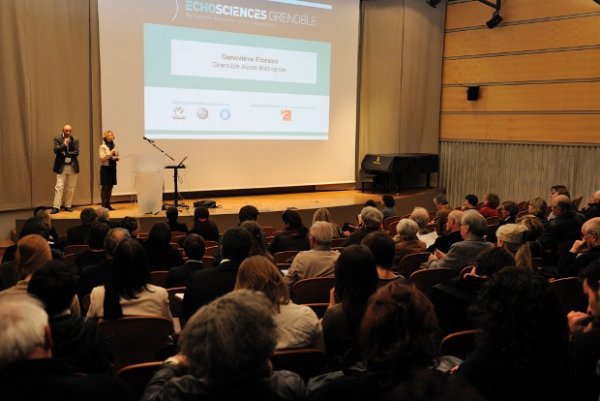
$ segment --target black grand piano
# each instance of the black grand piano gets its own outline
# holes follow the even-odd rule
[[[436,154],[420,153],[400,153],[396,154],[366,154],[361,163],[361,168],[363,172],[373,177],[373,189],[377,183],[382,183],[384,187],[384,191],[388,192],[392,183],[396,184],[396,188],[400,191],[402,180],[402,176],[406,174],[426,174],[426,187],[430,188],[430,174],[439,171],[439,156]]]

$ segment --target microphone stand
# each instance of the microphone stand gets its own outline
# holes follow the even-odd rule
[[[176,160],[158,146],[156,145],[154,140],[149,139],[144,136],[143,139],[146,141],[167,157],[174,162]]]
[[[188,209],[190,207],[184,203],[179,203],[180,195],[178,189],[178,168],[185,168],[185,165],[182,164],[185,159],[185,157],[178,165],[174,166],[167,166],[164,168],[173,168],[174,172],[173,176],[174,184],[174,206],[179,209],[179,207]],[[143,139],[149,143],[155,148],[172,161],[175,162],[175,159],[158,146],[156,145],[154,140],[149,139],[144,136]],[[163,204],[163,209],[166,209],[168,204]],[[164,191],[163,196],[164,198]]]

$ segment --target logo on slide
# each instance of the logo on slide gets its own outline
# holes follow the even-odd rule
[[[290,109],[282,109],[280,113],[282,122],[283,121],[292,121],[292,110]]]
[[[202,120],[207,119],[209,114],[207,109],[203,107],[202,107],[197,110],[197,117]]]
[[[185,111],[183,107],[177,106],[173,108],[173,112],[172,119],[184,119],[186,118],[184,113]]]
[[[219,114],[221,119],[224,120],[229,120],[231,116],[231,113],[229,109],[222,109]]]

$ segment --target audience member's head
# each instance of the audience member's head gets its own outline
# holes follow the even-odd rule
[[[36,217],[40,219],[46,226],[50,231],[52,228],[52,219],[50,214],[42,207],[43,208],[38,208],[38,210],[34,213],[34,217]]]
[[[15,257],[15,262],[19,269],[19,275],[21,279],[26,279],[34,272],[52,259],[52,255],[50,247],[47,240],[38,234],[30,234],[21,238],[17,243],[17,247]]]
[[[462,223],[463,211],[461,210],[452,210],[448,215],[447,221],[446,224],[446,232],[450,233],[460,231],[460,227]]]
[[[595,217],[585,222],[582,227],[581,230],[583,240],[585,241],[589,249],[594,248],[600,246],[600,217]]]
[[[481,277],[491,277],[505,267],[515,265],[514,257],[507,251],[503,248],[499,247],[492,247],[481,252],[477,258],[475,264],[475,274]]]
[[[375,291],[378,283],[378,277],[375,260],[370,250],[366,246],[358,245],[350,245],[343,250],[337,260],[335,266],[335,297],[337,302],[341,302],[344,315],[349,328],[351,332],[357,332],[365,309],[369,298]]]
[[[392,195],[387,194],[382,196],[382,202],[386,208],[394,208],[395,204],[395,201]]]
[[[312,223],[314,223],[318,221],[324,221],[330,223],[334,223],[330,212],[327,208],[319,208],[314,212],[313,216]]]
[[[463,204],[463,209],[467,210],[468,209],[476,209],[479,202],[478,197],[473,194],[469,194],[465,196]]]
[[[189,259],[194,260],[200,260],[203,258],[205,251],[205,243],[203,238],[199,234],[193,233],[189,233],[185,238],[183,245],[184,250],[185,254]]]
[[[448,205],[448,201],[446,195],[444,194],[439,194],[434,197],[433,201],[436,207],[436,209],[440,209],[445,206]]]
[[[569,198],[570,198],[570,194],[566,186],[562,185],[553,185],[550,190],[551,194],[551,200],[554,200],[555,197],[559,195],[565,195]]]
[[[106,236],[110,229],[108,225],[104,223],[94,223],[91,227],[86,240],[88,245],[91,249],[98,250],[103,249],[104,245],[104,240]]]
[[[532,242],[537,240],[539,236],[541,236],[544,230],[544,226],[542,221],[537,217],[533,215],[525,215],[517,219],[517,223],[523,225],[527,228],[526,237],[526,242]]]
[[[252,238],[252,247],[250,251],[249,256],[260,255],[265,256],[269,256],[268,246],[264,232],[260,225],[254,221],[250,220],[246,220],[240,224],[240,227],[248,231]]]
[[[369,230],[375,230],[380,228],[383,220],[383,214],[376,207],[372,206],[366,206],[361,210],[360,217],[363,225]]]
[[[109,230],[104,239],[104,249],[107,255],[108,256],[112,256],[117,246],[122,240],[127,238],[131,238],[130,232],[126,228],[118,227]]]
[[[129,232],[132,238],[137,238],[137,236],[139,232],[139,224],[138,220],[134,217],[125,216],[121,221],[119,225],[123,228],[127,229]]]
[[[392,238],[385,232],[380,232],[376,231],[368,234],[362,241],[361,244],[369,248],[374,257],[377,266],[386,270],[392,270],[394,265],[395,249],[395,244]]]
[[[536,217],[544,219],[546,215],[548,207],[546,202],[542,197],[537,197],[532,199],[528,203],[527,208],[528,214],[536,216]]]
[[[239,264],[248,256],[253,244],[251,235],[247,230],[240,227],[235,227],[227,230],[224,234],[221,243],[221,252],[224,259],[230,259],[234,264]]]
[[[318,249],[329,248],[331,245],[333,237],[333,228],[331,224],[327,222],[323,221],[317,221],[311,226],[310,230],[310,234],[309,238],[311,242],[311,247]]]
[[[48,327],[48,316],[41,305],[36,300],[24,296],[0,302],[0,344],[0,370],[4,370],[10,364],[34,358],[51,358],[51,348],[52,343]]]
[[[588,300],[588,304],[587,311],[597,318],[600,317],[600,294],[599,290],[600,282],[600,259],[597,259],[585,268],[583,272],[584,281],[583,284],[583,291]]]
[[[500,199],[498,195],[494,193],[488,193],[484,195],[484,203],[487,207],[495,209],[499,207],[500,203]]]
[[[290,209],[286,209],[283,213],[281,218],[287,229],[302,232],[307,232],[308,230],[303,224],[300,214],[296,210]]]
[[[208,220],[209,218],[210,213],[208,208],[204,206],[199,206],[195,208],[194,213],[194,218],[196,222],[201,221],[199,222],[204,222]]]
[[[555,216],[565,216],[573,212],[573,205],[569,197],[561,194],[562,195],[557,195],[552,199],[551,208]]]
[[[80,221],[82,226],[90,227],[96,220],[97,218],[97,214],[94,208],[88,207],[83,209],[80,213]]]
[[[377,208],[377,203],[372,199],[370,199],[365,202],[364,207],[372,207]]]
[[[417,239],[417,234],[419,231],[419,227],[418,223],[411,219],[403,218],[397,224],[396,228],[397,234],[394,240],[399,241],[409,241]]]
[[[153,225],[148,235],[147,244],[151,246],[156,249],[162,249],[170,247],[171,235],[171,228],[166,222],[160,222]]]
[[[47,226],[39,217],[33,217],[26,220],[19,234],[19,238],[22,238],[27,235],[33,234],[37,234],[48,240],[50,236],[50,232]]]
[[[110,275],[110,285],[120,297],[128,299],[135,298],[150,282],[151,278],[147,258],[143,248],[139,242],[132,238],[125,238],[118,243],[114,252],[112,265]]]
[[[96,212],[98,222],[99,221],[105,221],[109,220],[109,211],[107,208],[103,207],[99,207],[95,210]]]
[[[198,310],[187,323],[181,337],[181,350],[188,360],[190,365],[189,372],[196,377],[203,378],[210,386],[217,385],[257,382],[265,376],[270,369],[269,359],[275,349],[277,338],[276,324],[273,319],[272,305],[263,293],[246,290],[238,290],[225,295]]]
[[[241,208],[240,209],[238,214],[239,222],[241,223],[245,221],[256,221],[258,217],[259,213],[258,209],[254,206],[250,205],[246,205]]]
[[[263,256],[257,255],[246,258],[241,264],[238,271],[235,289],[245,289],[263,292],[271,302],[274,308],[279,312],[279,306],[285,304],[289,304],[290,298],[287,284],[284,281],[281,273],[271,260]]]
[[[518,206],[514,201],[509,200],[507,201],[502,202],[501,207],[502,218],[505,219],[509,218],[514,219],[517,215],[519,213]]]
[[[437,318],[432,304],[425,295],[414,286],[404,284],[397,282],[393,282],[376,291],[369,301],[361,326],[361,341],[363,353],[369,371],[381,374],[391,380],[395,377],[404,377],[403,372],[408,372],[417,368],[427,368],[434,365],[434,360],[439,348],[439,332]]]
[[[506,224],[499,227],[496,232],[498,246],[504,248],[515,257],[515,265],[521,267],[533,267],[531,252],[528,244],[527,243],[527,226],[520,224]]]
[[[70,308],[77,290],[79,277],[76,272],[76,268],[70,261],[66,260],[53,260],[43,266],[34,272],[30,280],[28,287],[28,292],[40,300],[44,304],[46,312],[50,316],[62,314]]]
[[[479,213],[475,210],[465,210],[462,217],[461,228],[461,235],[465,240],[471,236],[482,237],[485,235],[488,225],[484,217]]]
[[[588,202],[589,205],[600,204],[600,190],[597,190],[593,192]]]
[[[166,216],[169,222],[176,222],[178,219],[178,215],[179,215],[177,207],[173,206],[171,206],[167,208],[166,212]]]
[[[415,207],[411,213],[409,217],[409,218],[417,223],[419,228],[419,231],[422,231],[426,229],[428,224],[430,220],[430,215],[428,211],[424,208],[422,207]]]

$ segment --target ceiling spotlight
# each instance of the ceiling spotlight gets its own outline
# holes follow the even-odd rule
[[[495,12],[490,20],[486,22],[487,27],[490,29],[492,29],[496,27],[503,19],[499,12]]]
[[[442,0],[426,0],[426,3],[433,8],[436,8],[437,6]]]

